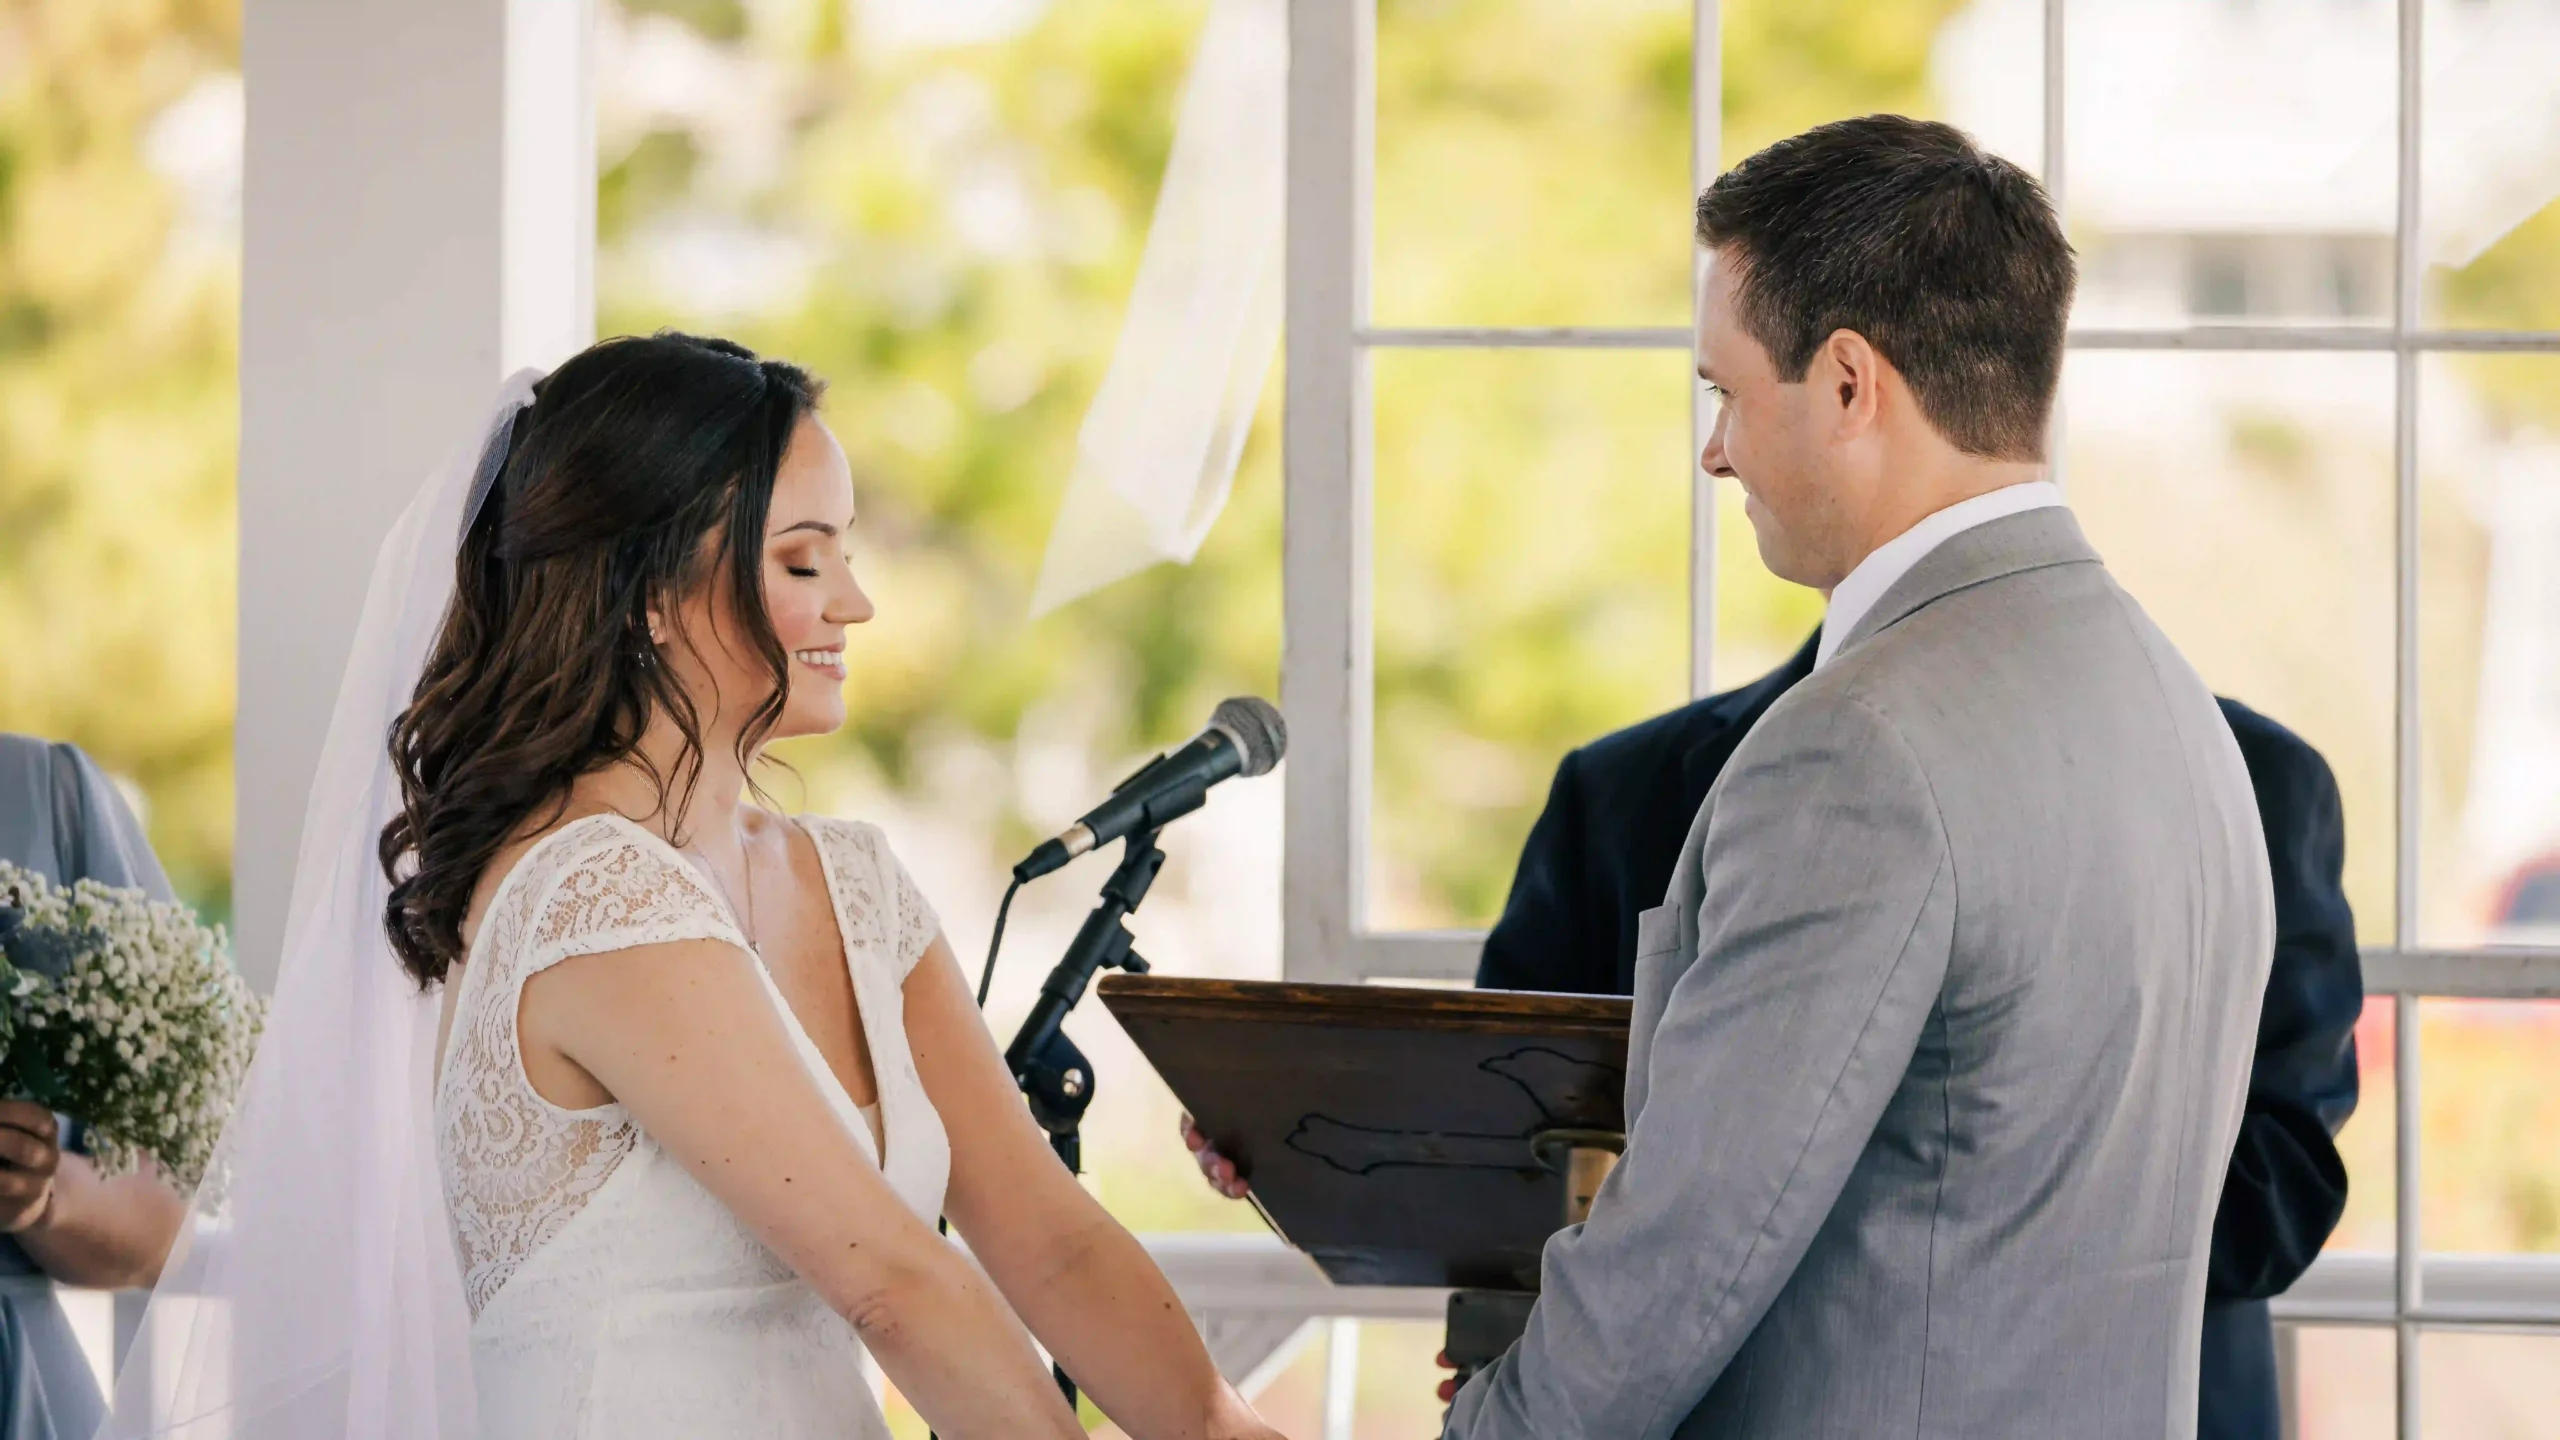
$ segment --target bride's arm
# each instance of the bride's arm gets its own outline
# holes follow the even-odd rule
[[[1110,1418],[1137,1440],[1224,1440],[1228,1437],[1275,1437],[1219,1374],[1169,1283],[1142,1248],[1065,1170],[1026,1111],[946,941],[936,937],[904,985],[906,1024],[920,1076],[950,1135],[952,1162],[946,1212],[1015,1309]]]
[[[1081,1437],[1082,1433],[1017,1321],[983,1273],[908,1208],[838,1119],[799,1060],[786,1024],[745,952],[717,942],[684,940],[567,959],[527,981],[518,1026],[527,1056],[546,1048],[590,1075],[660,1147],[676,1159],[852,1324],[900,1390],[946,1438]]]

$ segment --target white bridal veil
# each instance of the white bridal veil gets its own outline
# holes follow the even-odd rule
[[[467,1312],[438,1180],[431,1128],[432,1066],[440,994],[419,991],[393,956],[383,926],[388,885],[376,860],[376,841],[401,804],[386,745],[392,722],[409,701],[453,589],[459,536],[495,475],[538,372],[510,377],[474,442],[429,479],[383,540],[307,806],[274,1002],[265,1034],[215,1161],[231,1180],[217,1203],[209,1186],[153,1297],[138,1345],[117,1380],[103,1440],[467,1440],[473,1423]]]

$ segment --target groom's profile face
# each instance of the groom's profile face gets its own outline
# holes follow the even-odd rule
[[[1764,563],[1779,577],[1822,589],[1840,578],[1828,572],[1818,539],[1838,501],[1825,481],[1825,455],[1817,437],[1824,433],[1810,412],[1805,379],[1783,380],[1766,350],[1742,324],[1737,311],[1737,267],[1726,250],[1710,253],[1709,274],[1698,309],[1697,344],[1700,377],[1719,394],[1716,418],[1700,463],[1709,474],[1738,481]]]

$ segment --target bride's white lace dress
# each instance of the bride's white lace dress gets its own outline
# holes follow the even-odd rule
[[[435,1109],[443,1183],[472,1313],[471,1346],[481,1440],[612,1436],[614,1440],[689,1440],[716,1435],[885,1439],[888,1432],[863,1375],[856,1332],[615,1105],[566,1111],[535,1094],[522,1067],[514,1024],[525,979],[567,957],[686,938],[746,943],[700,875],[657,835],[620,816],[603,814],[569,823],[528,850],[500,884],[463,971]],[[902,982],[939,929],[932,912],[873,826],[806,818],[822,862],[881,1096],[876,1116],[858,1111],[767,977],[802,1058],[842,1121],[919,1217],[937,1217],[948,1172],[948,1137],[915,1071],[902,1017]]]

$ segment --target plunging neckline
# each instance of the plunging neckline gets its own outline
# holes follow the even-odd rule
[[[826,847],[793,817],[777,815],[777,819],[808,839],[816,857],[835,934],[872,1073],[874,1100],[867,1105],[855,1100],[781,990],[759,949],[751,941],[716,885],[706,885],[706,897],[737,936],[758,971],[774,1003],[804,1052],[804,1063],[817,1072],[862,1124],[857,1127],[871,1143],[874,1161],[886,1169],[887,1093],[879,1078],[881,1043],[873,1018],[880,1008],[867,991],[862,968],[856,965],[845,910],[838,898],[838,881]],[[618,811],[603,811],[598,814],[629,829],[665,851],[688,874],[701,879],[703,872],[666,838]]]

